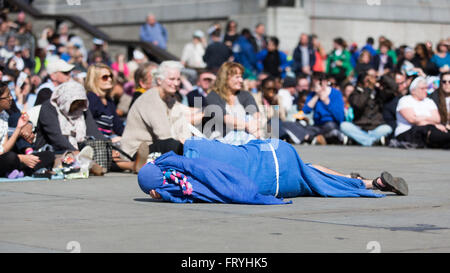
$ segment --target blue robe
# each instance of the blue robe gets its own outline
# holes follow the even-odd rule
[[[253,140],[246,144],[238,146],[223,144],[218,141],[214,141],[202,139],[188,139],[184,145],[184,156],[190,158],[210,158],[238,168],[254,181],[257,185],[261,194],[270,195],[275,195],[277,191],[276,166],[273,154],[273,150],[276,155],[279,168],[278,191],[277,197],[319,196],[326,197],[381,197],[385,195],[376,194],[371,190],[367,190],[363,182],[359,179],[354,179],[325,173],[303,162],[293,146],[281,140],[276,139],[266,140]]]
[[[166,201],[181,203],[200,201],[207,202],[257,204],[286,204],[283,198],[302,196],[347,197],[383,197],[366,188],[361,180],[327,174],[309,165],[303,163],[292,145],[280,140],[254,140],[244,145],[237,146],[204,139],[188,139],[184,145],[184,156],[179,156],[172,152],[166,153],[156,160],[154,164],[150,163],[145,165],[138,174],[139,185],[144,192],[148,194],[151,189],[155,189]],[[168,171],[172,169],[185,175],[193,190],[191,194],[184,194],[179,184],[171,183],[162,184],[163,178],[162,171]]]

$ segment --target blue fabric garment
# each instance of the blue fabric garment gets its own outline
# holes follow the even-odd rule
[[[177,203],[191,203],[196,201],[226,203],[263,204],[284,204],[289,203],[273,196],[282,197],[313,196],[332,197],[380,197],[385,196],[366,189],[362,180],[327,174],[307,164],[303,163],[292,145],[280,140],[254,140],[245,145],[235,146],[209,140],[196,138],[187,140],[184,145],[184,156],[177,155],[173,152],[165,153],[153,163],[146,164],[140,171],[138,175],[139,186],[147,195],[152,188],[161,195],[164,200]],[[192,194],[183,194],[181,187],[177,184],[171,183],[163,184],[163,178],[162,171],[174,170],[186,175],[193,188]],[[276,162],[279,167],[278,183],[277,184]],[[273,152],[276,156],[276,161],[274,157]]]
[[[284,79],[286,74],[286,69],[289,65],[289,63],[287,59],[287,55],[283,52],[282,51],[278,51],[279,53],[281,73],[281,78]],[[258,72],[262,72],[264,71],[264,67],[263,62],[265,58],[266,58],[268,54],[268,50],[267,49],[263,49],[257,53],[257,57],[258,63],[257,62]]]
[[[147,42],[152,43],[156,42],[159,47],[163,49],[167,49],[167,42],[168,38],[166,28],[159,23],[156,23],[152,26],[147,23],[146,23],[141,26],[140,31],[140,39],[143,41]]]
[[[184,145],[184,156],[190,158],[195,158],[199,159],[204,158],[216,160],[239,169],[247,176],[251,178],[257,185],[261,194],[266,194],[275,195],[277,186],[276,181],[276,170],[274,158],[269,143],[272,145],[276,154],[279,168],[279,186],[278,197],[318,196],[327,197],[381,197],[385,195],[375,194],[373,191],[365,189],[365,185],[361,180],[328,174],[321,171],[303,162],[293,146],[281,140],[276,139],[266,140],[252,140],[248,144],[237,146],[224,144],[217,141],[195,138],[187,139]]]
[[[238,169],[224,163],[209,159],[200,158],[192,159],[177,155],[172,151],[161,156],[154,163],[148,163],[139,171],[138,178],[139,185],[144,192],[148,194],[151,189],[155,189],[161,196],[164,200],[177,203],[191,203],[197,201],[216,203],[266,204],[264,205],[286,204],[291,202],[285,202],[273,196],[260,194],[256,185],[252,180]],[[173,170],[182,173],[187,176],[187,180],[192,186],[192,194],[183,194],[181,187],[177,184],[169,182],[163,185],[163,178],[162,171],[168,171]]]
[[[233,45],[233,50],[235,61],[243,65],[246,69],[250,71],[255,72],[257,71],[257,54],[249,40],[243,36],[240,36],[235,42]]]
[[[314,111],[313,117],[314,125],[322,125],[330,121],[334,122],[338,124],[345,120],[344,102],[342,94],[339,90],[332,88],[329,96],[330,100],[330,104],[326,105],[319,99],[315,106],[312,110],[308,105],[309,101],[314,97],[316,93],[312,92],[308,95],[304,106],[302,110],[303,110],[306,115]]]
[[[443,58],[440,57],[436,54],[433,55],[431,59],[431,62],[435,63],[438,68],[440,68],[446,65],[450,66],[450,53],[447,53],[445,57]]]

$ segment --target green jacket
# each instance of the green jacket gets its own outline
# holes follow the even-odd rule
[[[338,60],[342,61],[342,66],[345,70],[346,77],[347,76],[349,76],[353,69],[352,65],[351,64],[351,55],[349,51],[345,50],[343,50],[342,54],[339,56],[336,55],[335,50],[334,50],[328,55],[327,59],[326,72],[328,74],[339,74],[339,67],[335,64]]]

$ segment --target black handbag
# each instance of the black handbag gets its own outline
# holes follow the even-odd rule
[[[113,159],[112,158],[112,149],[117,151],[126,157],[131,161],[134,161],[132,157],[122,150],[114,145],[110,139],[96,139],[92,136],[87,137],[83,144],[85,146],[87,145],[93,147],[94,153],[93,160],[108,172],[111,168]]]
[[[87,146],[91,146],[93,148],[94,152],[93,160],[108,172],[111,168],[112,162],[112,143],[110,139],[96,139],[92,137],[89,137],[82,143]]]

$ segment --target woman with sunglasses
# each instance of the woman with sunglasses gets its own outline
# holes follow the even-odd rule
[[[12,176],[17,177],[21,171],[23,175],[32,175],[33,172],[41,168],[50,168],[53,166],[54,156],[52,152],[44,152],[33,154],[19,154],[14,151],[14,147],[20,135],[22,130],[28,123],[29,116],[25,113],[23,113],[18,120],[16,128],[10,137],[8,134],[8,115],[5,111],[9,110],[12,104],[12,97],[8,86],[4,83],[0,81],[0,177],[8,176],[12,178]]]
[[[111,138],[113,142],[120,141],[124,128],[124,126],[120,118],[116,113],[116,106],[110,96],[112,90],[114,85],[114,77],[113,70],[108,66],[104,64],[96,64],[90,66],[88,69],[87,76],[85,82],[85,88],[87,91],[87,95],[89,102],[89,108],[97,124],[98,128],[106,137]]]

